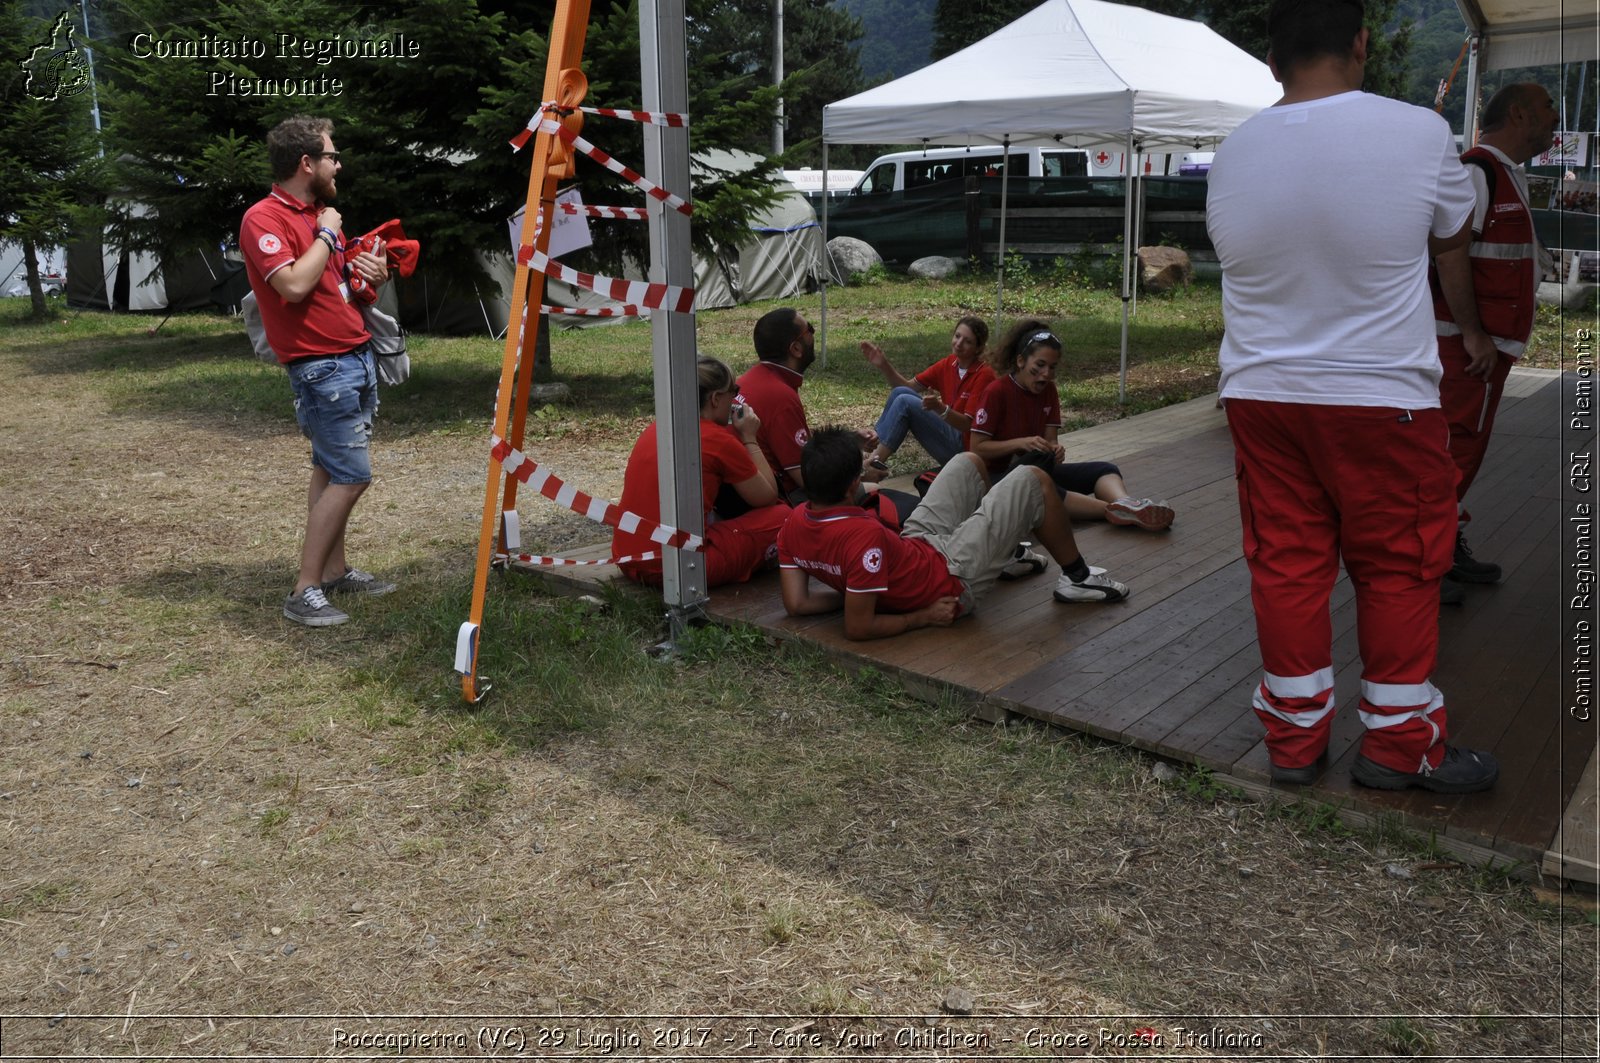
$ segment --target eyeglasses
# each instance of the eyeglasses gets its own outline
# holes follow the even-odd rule
[[[336,164],[340,164],[341,153],[338,151],[320,151],[316,152],[307,153],[307,157],[318,158],[326,158],[331,160]]]

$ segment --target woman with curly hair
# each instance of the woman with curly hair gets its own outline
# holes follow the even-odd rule
[[[974,411],[970,449],[985,461],[992,481],[1019,464],[1037,465],[1048,469],[1073,519],[1102,519],[1111,523],[1156,531],[1165,530],[1173,523],[1174,511],[1165,501],[1132,498],[1117,466],[1109,462],[1066,463],[1064,448],[1056,441],[1061,423],[1060,401],[1055,382],[1056,368],[1062,353],[1062,343],[1045,322],[1031,319],[1018,322],[992,350],[989,358],[996,375]]]

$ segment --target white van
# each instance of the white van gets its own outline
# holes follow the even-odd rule
[[[851,191],[852,196],[912,190],[948,180],[959,180],[971,175],[997,177],[1003,174],[1002,145],[973,145],[968,147],[936,148],[887,154],[875,159]],[[1010,147],[1009,158],[1014,176],[1047,177],[1087,176],[1089,155],[1082,149],[1025,147]]]

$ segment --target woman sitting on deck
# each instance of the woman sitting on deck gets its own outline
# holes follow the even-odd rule
[[[760,422],[753,410],[733,404],[737,389],[730,369],[717,358],[702,357],[697,364],[702,497],[707,520],[703,549],[707,587],[748,580],[756,570],[776,564],[776,537],[791,511],[782,501],[775,476],[756,441]],[[626,467],[620,508],[656,523],[661,519],[656,422],[652,422],[636,441]],[[613,530],[612,555],[630,557],[663,549],[646,534],[618,529]],[[662,561],[658,558],[621,564],[627,577],[656,586],[662,582]],[[726,485],[736,497],[743,511],[727,519],[718,519],[712,508]]]
[[[1175,513],[1164,501],[1131,498],[1117,466],[1108,462],[1064,463],[1065,450],[1057,441],[1062,418],[1054,374],[1062,353],[1062,343],[1044,322],[1027,319],[1016,324],[989,354],[996,377],[976,405],[971,432],[971,450],[986,462],[992,482],[1017,465],[1028,464],[1046,468],[1064,499],[1068,513],[1075,519],[1098,519],[1158,532],[1171,526]]]
[[[887,463],[909,432],[940,467],[967,448],[967,433],[972,423],[971,413],[995,374],[983,359],[989,329],[981,319],[970,316],[960,318],[951,337],[950,354],[908,380],[888,360],[881,347],[867,340],[859,345],[867,361],[882,373],[892,390],[875,427],[880,442],[868,458],[864,479],[881,480],[887,471]]]

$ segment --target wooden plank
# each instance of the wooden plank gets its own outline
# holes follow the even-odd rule
[[[1513,846],[1535,862],[1540,861],[1549,844],[1553,824],[1558,824],[1590,757],[1593,730],[1572,720],[1560,709],[1559,692],[1566,668],[1557,658],[1531,688],[1519,715],[1534,720],[1544,716],[1546,742],[1525,758],[1522,772],[1508,772],[1502,760],[1502,783],[1505,788],[1504,814],[1494,824],[1493,847],[1509,852]],[[1446,832],[1457,827],[1451,822]]]
[[[1085,556],[1135,586],[1134,598],[1123,606],[1065,607],[1049,600],[1056,571],[998,588],[973,620],[873,643],[848,643],[838,617],[786,618],[773,576],[713,595],[713,612],[750,619],[780,638],[802,638],[846,665],[870,665],[902,678],[911,689],[966,697],[978,710],[1012,711],[1210,767],[1261,789],[1269,769],[1260,725],[1249,705],[1262,669],[1239,539],[1231,444],[1222,412],[1210,397],[1068,434],[1062,439],[1071,459],[1115,459],[1137,494],[1168,497],[1180,514],[1171,534],[1158,537],[1090,522],[1075,529]],[[1593,733],[1574,746],[1556,723],[1561,670],[1549,607],[1560,572],[1558,510],[1564,470],[1549,462],[1557,429],[1558,374],[1515,370],[1508,383],[1493,447],[1473,491],[1472,543],[1480,555],[1505,566],[1503,585],[1467,588],[1467,605],[1443,612],[1436,682],[1450,700],[1452,742],[1494,750],[1503,762],[1503,782],[1488,794],[1455,796],[1364,790],[1348,778],[1363,732],[1356,710],[1361,670],[1352,589],[1342,574],[1330,599],[1336,705],[1328,771],[1314,788],[1279,788],[1273,794],[1337,802],[1351,818],[1387,817],[1415,829],[1436,831],[1445,848],[1483,855],[1492,843],[1500,858],[1534,859],[1581,870],[1597,861],[1568,838],[1592,836],[1596,802],[1584,803],[1578,779],[1595,788]],[[1556,759],[1570,769],[1571,804],[1553,807],[1570,789],[1542,770]],[[1575,826],[1563,826],[1562,812],[1570,809]]]
[[[1600,883],[1600,743],[1591,752],[1571,798],[1558,824],[1557,830],[1542,858],[1541,867],[1545,873],[1572,880],[1579,880],[1594,884]]]

